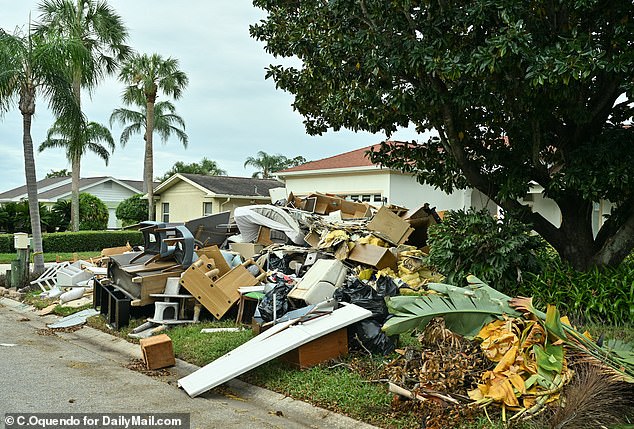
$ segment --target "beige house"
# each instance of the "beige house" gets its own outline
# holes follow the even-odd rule
[[[284,182],[287,193],[302,196],[315,192],[335,194],[351,200],[366,202],[375,206],[390,204],[413,209],[427,203],[438,210],[463,209],[471,207],[481,208],[488,207],[495,211],[495,205],[484,195],[476,190],[459,190],[449,194],[429,186],[418,183],[413,175],[377,166],[366,157],[366,152],[373,147],[371,146],[314,161],[278,172],[274,175]]]
[[[226,211],[232,212],[237,207],[255,204],[271,204],[271,199],[269,191],[276,188],[283,188],[283,183],[273,179],[260,179],[224,176],[210,176],[194,174],[177,173],[156,187],[154,193],[156,200],[156,220],[164,222],[185,222],[189,220]]]

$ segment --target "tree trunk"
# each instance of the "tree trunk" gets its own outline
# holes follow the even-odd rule
[[[148,100],[146,109],[147,113],[146,122],[145,147],[144,172],[144,189],[148,197],[148,212],[149,220],[153,221],[156,219],[154,205],[153,176],[153,141],[154,115],[154,101]]]
[[[79,231],[79,225],[80,221],[79,216],[79,192],[80,170],[80,160],[71,147],[78,147],[79,142],[71,141],[71,146],[70,151],[73,155],[71,162],[71,231],[75,232]],[[81,110],[81,77],[82,75],[80,67],[74,67],[72,87],[74,97],[77,103],[78,108]],[[83,4],[82,0],[78,0],[77,7],[80,12]]]
[[[72,169],[71,173],[72,177],[71,184],[71,231],[79,231],[80,220],[79,207],[79,193],[80,171],[80,161],[79,156],[75,155],[72,160]]]
[[[33,247],[34,273],[38,274],[44,271],[44,264],[41,225],[38,198],[38,194],[36,172],[31,133],[31,124],[32,116],[35,106],[35,97],[34,92],[29,95],[32,100],[20,100],[21,112],[24,105],[28,106],[27,113],[23,113],[23,141],[24,159],[25,175],[28,199],[33,242]]]

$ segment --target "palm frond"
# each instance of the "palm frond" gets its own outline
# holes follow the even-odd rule
[[[389,312],[393,315],[383,326],[383,330],[389,335],[393,335],[411,330],[424,328],[433,317],[443,317],[447,328],[456,333],[468,337],[474,337],[484,325],[503,315],[516,316],[521,315],[508,305],[508,297],[499,293],[473,276],[470,276],[470,288],[462,288],[444,284],[434,283],[428,285],[429,289],[440,293],[423,296],[397,296],[386,299]]]

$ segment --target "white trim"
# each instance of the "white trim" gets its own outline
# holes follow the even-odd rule
[[[334,174],[332,173],[340,174],[364,172],[376,172],[377,170],[387,172],[385,173],[391,172],[398,173],[398,171],[390,169],[386,167],[382,167],[375,165],[369,166],[346,167],[342,168],[328,168],[308,170],[281,172],[273,173],[274,176],[278,178],[282,177],[293,176],[315,175],[328,174]]]

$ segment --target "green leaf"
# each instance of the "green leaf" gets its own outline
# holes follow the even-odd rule
[[[436,283],[428,285],[430,289],[441,293],[424,296],[398,296],[385,299],[390,313],[394,316],[383,325],[383,330],[389,335],[397,334],[418,328],[424,328],[433,317],[443,317],[447,328],[458,334],[468,337],[474,337],[484,325],[502,315],[519,316],[519,314],[508,305],[508,298],[478,280],[468,288],[462,288],[450,285]],[[492,298],[490,293],[497,297]]]

